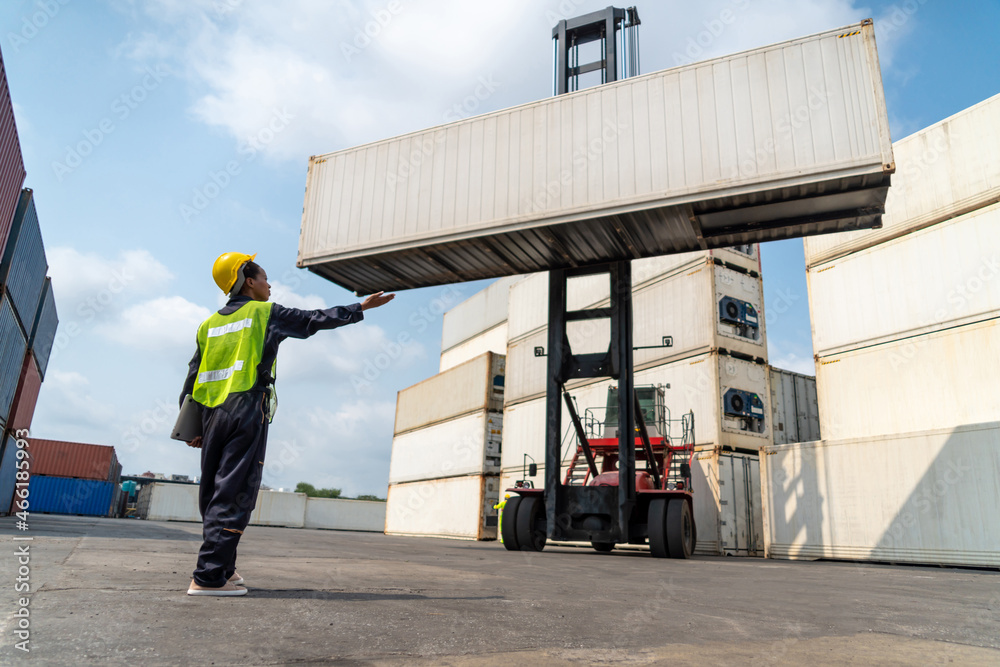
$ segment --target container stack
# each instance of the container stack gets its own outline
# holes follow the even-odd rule
[[[43,513],[97,516],[115,516],[120,503],[122,467],[117,458],[115,447],[80,443],[28,438],[28,449],[31,454],[31,472],[29,486],[30,510],[34,513]]]
[[[501,278],[444,313],[442,333],[442,349],[440,361],[440,373],[488,352],[506,355],[508,335],[508,297],[511,286],[525,276],[511,276]]]
[[[7,514],[11,508],[15,487],[17,438],[26,434],[30,428],[35,407],[51,353],[58,323],[58,317],[50,281],[46,276],[47,264],[33,193],[30,189],[22,189],[25,173],[6,75],[0,54],[0,435],[0,514]]]
[[[495,539],[497,535],[497,510],[493,508],[499,500],[499,476],[502,452],[505,363],[504,355],[488,352],[398,393],[390,468],[385,524],[386,534],[446,537],[478,540]]]
[[[995,389],[1000,353],[1000,94],[898,142],[892,147],[897,162],[881,230],[807,238],[805,248],[823,442],[775,447],[768,460],[765,496],[770,554],[777,557],[832,557],[995,566],[999,564],[1000,524],[994,519],[1000,512],[1000,416],[1000,395]]]
[[[753,555],[762,549],[760,510],[753,490],[759,483],[757,451],[772,442],[772,433],[762,284],[758,245],[657,257],[633,261],[634,343],[636,347],[660,345],[669,335],[673,346],[635,350],[635,385],[663,385],[669,417],[675,421],[690,410],[695,416],[696,453],[692,468],[699,553]],[[510,287],[508,333],[508,374],[504,420],[506,434],[502,462],[502,486],[509,489],[524,473],[526,459],[539,463],[537,482],[544,478],[546,359],[535,355],[535,348],[547,346],[548,275],[535,273]],[[569,281],[568,309],[607,307],[609,301],[607,276],[588,276]],[[607,351],[611,332],[606,321],[580,323],[567,331],[574,353]],[[583,418],[589,408],[599,415],[606,404],[610,380],[581,379],[566,384]],[[564,463],[569,463],[575,452],[574,439],[564,438]],[[738,503],[726,493],[751,498],[751,503]],[[563,407],[563,425],[570,425],[569,414]],[[681,434],[678,424],[670,434],[677,439]],[[723,475],[731,481],[720,486]]]

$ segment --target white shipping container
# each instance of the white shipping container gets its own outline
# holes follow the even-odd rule
[[[304,527],[307,495],[303,493],[295,493],[261,490],[258,494],[257,502],[250,518],[250,525],[289,527],[299,528]]]
[[[775,558],[829,558],[974,566],[1000,567],[1000,423],[992,422],[957,427],[877,437],[772,446],[762,452],[763,500],[767,557]]]
[[[389,474],[390,484],[448,477],[499,473],[500,465],[503,419],[502,412],[482,411],[395,436],[393,440]]]
[[[306,500],[304,528],[374,532],[383,532],[385,524],[386,502],[311,497]]]
[[[750,244],[741,251],[728,248],[660,256],[632,261],[632,282],[634,295],[650,283],[681,273],[686,269],[709,261],[735,267],[738,271],[759,273],[759,244]],[[548,273],[538,273],[530,276],[511,288],[509,299],[509,339],[513,341],[546,326],[548,322]],[[572,310],[595,307],[609,301],[609,278],[605,274],[570,279],[567,290],[567,309]]]
[[[638,370],[695,354],[721,349],[759,359],[766,359],[762,282],[760,278],[702,260],[700,264],[690,265],[680,272],[636,289],[633,301],[633,340],[636,347],[659,345],[665,336],[672,336],[673,346],[634,350],[634,366]],[[536,347],[548,348],[547,326],[508,344],[506,403],[512,404],[544,395],[547,370],[547,358],[535,356]],[[574,353],[607,351],[610,340],[610,325],[607,319],[570,324],[566,331]],[[725,307],[742,311],[746,306],[749,312],[745,321],[755,323],[756,327],[734,325],[722,314]],[[581,380],[569,384],[572,388],[588,381]],[[512,303],[520,296],[516,291],[512,291]],[[607,306],[609,302],[599,302],[591,306]]]
[[[820,356],[944,329],[960,324],[1000,316],[1000,203],[976,211],[824,264],[807,271],[814,347]]]
[[[482,334],[506,322],[507,318],[508,291],[512,285],[525,277],[517,275],[501,278],[444,313],[442,333],[442,351],[446,351]]]
[[[806,265],[811,267],[889,240],[1000,200],[1000,103],[1000,95],[996,95],[897,142],[892,146],[897,166],[886,201],[881,230],[841,233],[805,238]]]
[[[467,414],[487,410],[502,410],[504,393],[505,356],[488,353],[398,392],[397,398],[394,434],[399,434]]]
[[[1000,394],[997,390],[998,364],[1000,357],[1000,318],[985,322],[821,358],[817,364],[817,383],[822,435],[827,439],[861,438],[951,427],[995,420],[1000,413]]]
[[[894,165],[873,26],[868,22],[745,52],[624,80],[309,159],[298,263],[358,293],[442,284],[647,256],[661,255],[877,225]]]
[[[707,353],[635,372],[635,385],[670,385],[665,391],[665,403],[672,419],[679,419],[689,411],[694,411],[696,444],[702,447],[720,445],[727,448],[755,450],[772,443],[769,401],[769,382],[767,366],[713,353]],[[545,396],[506,406],[504,412],[504,444],[501,457],[502,470],[507,471],[521,467],[525,452],[540,464],[545,461],[545,427],[546,401]],[[587,408],[594,408],[593,415],[598,420],[603,419],[608,387],[616,383],[605,378],[571,389],[581,419],[587,419]],[[757,395],[762,403],[762,414],[754,418],[726,415],[723,404],[724,398],[731,389]],[[564,461],[572,459],[576,444],[566,407],[562,404],[562,437]],[[672,434],[676,439],[681,437],[679,424]]]
[[[770,378],[770,388],[771,424],[774,444],[817,441],[821,438],[816,378],[773,367],[769,368]]]
[[[493,508],[499,501],[499,476],[476,475],[389,485],[387,498],[385,534],[396,535],[442,537],[475,540],[497,539],[497,510]]]
[[[710,555],[745,556],[762,556],[764,552],[763,523],[760,499],[760,469],[758,456],[724,451],[716,447],[706,450],[696,451],[692,463],[692,490],[697,536],[696,553]]]
[[[506,355],[507,348],[508,330],[507,321],[458,345],[443,351],[441,355],[439,372],[443,372],[490,352],[500,355]]]
[[[143,485],[137,499],[137,514],[140,518],[155,521],[175,521],[202,522],[199,506],[199,485],[175,484],[155,482]]]

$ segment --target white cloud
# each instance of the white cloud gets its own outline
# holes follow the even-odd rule
[[[779,369],[792,371],[806,375],[813,376],[816,374],[815,365],[815,359],[807,357],[801,357],[793,353],[788,353],[769,358],[769,364]]]
[[[166,350],[176,350],[177,348],[192,349],[195,343],[195,333],[200,325],[212,312],[179,296],[156,298],[130,307],[124,310],[116,320],[102,324],[97,328],[97,332],[114,341],[128,346],[162,353]]]
[[[120,311],[129,298],[162,290],[175,276],[146,249],[121,250],[115,258],[109,258],[93,253],[83,253],[71,247],[56,247],[47,251],[49,272],[60,313],[65,316],[81,316],[88,320],[105,320]]]
[[[319,488],[341,488],[345,495],[352,496],[364,493],[372,493],[385,497],[395,407],[392,401],[356,401],[342,404],[334,408],[316,407],[282,411],[281,407],[271,428],[263,482],[275,488],[293,488],[300,481],[308,482]]]
[[[39,404],[40,409],[33,422],[36,426],[40,423],[50,427],[55,426],[55,432],[37,434],[42,437],[63,438],[71,441],[80,439],[79,433],[82,428],[86,432],[106,428],[117,416],[117,408],[113,405],[95,399],[91,394],[91,382],[82,373],[48,369],[42,388]]]

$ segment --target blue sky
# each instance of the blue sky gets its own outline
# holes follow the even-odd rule
[[[153,471],[197,475],[198,453],[167,439],[197,324],[222,302],[209,273],[215,257],[226,250],[257,252],[274,285],[275,300],[298,308],[345,304],[355,300],[348,292],[295,267],[307,158],[319,154],[551,95],[551,28],[558,19],[602,8],[607,2],[572,0],[518,0],[486,4],[457,0],[391,1],[117,0],[9,0],[0,5],[0,39],[28,173],[26,185],[34,189],[60,312],[60,334],[35,415],[34,435],[115,445],[127,473]],[[994,0],[947,2],[936,0],[858,3],[851,0],[640,2],[643,73],[875,18],[893,139],[898,139],[1000,92],[999,3]],[[411,291],[359,324],[307,340],[286,342],[279,357],[280,412],[272,426],[265,483],[292,488],[299,480],[358,493],[385,493],[396,391],[437,372],[442,310],[485,286],[481,283]],[[769,352],[773,364],[809,372],[812,352],[801,241],[765,245],[763,252]],[[380,353],[392,356],[392,366],[358,383]],[[416,341],[401,348],[393,345],[402,332]]]

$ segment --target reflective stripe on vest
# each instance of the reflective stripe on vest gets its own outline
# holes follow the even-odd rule
[[[193,400],[208,407],[215,407],[222,404],[230,394],[251,390],[258,381],[257,372],[261,360],[272,304],[268,302],[249,301],[229,315],[213,314],[198,328],[198,343],[201,356],[198,373],[192,394]]]

